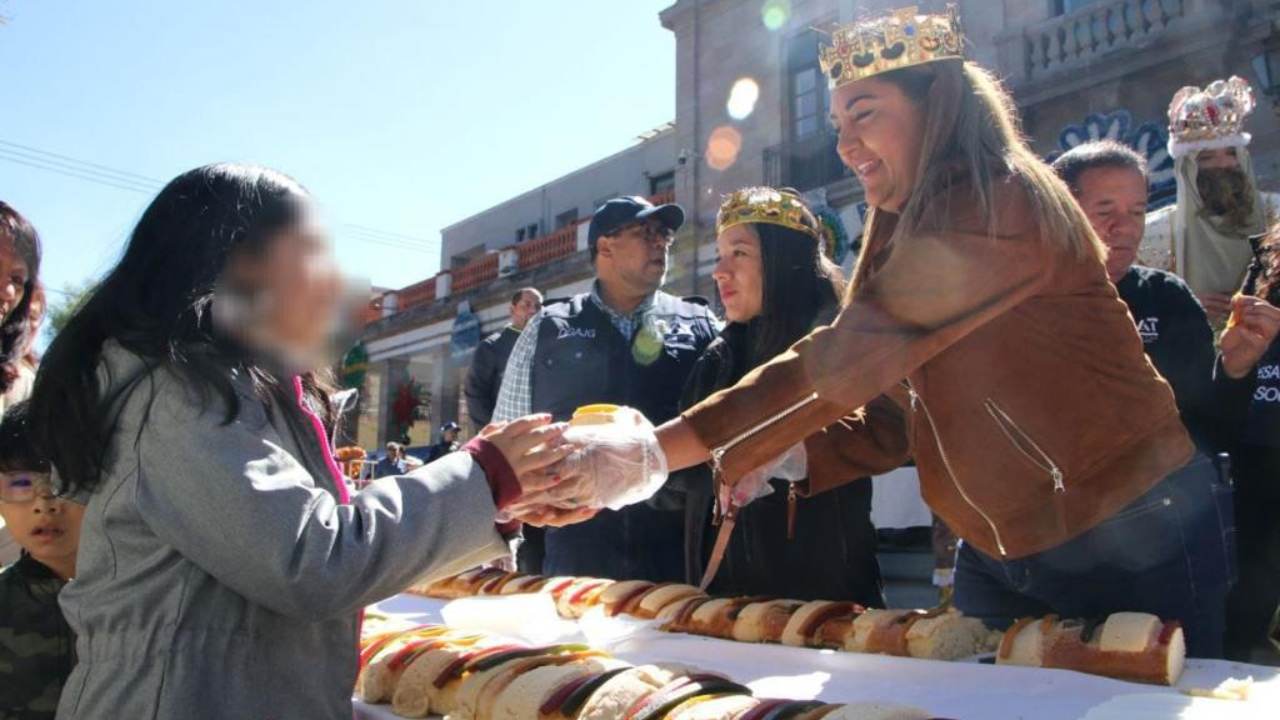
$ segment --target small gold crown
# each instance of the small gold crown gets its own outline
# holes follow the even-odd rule
[[[1245,122],[1257,106],[1253,90],[1247,81],[1237,75],[1225,80],[1216,80],[1203,89],[1193,86],[1182,87],[1174,96],[1168,109],[1169,125],[1169,139],[1168,148],[1172,156],[1178,158],[1191,152],[1207,149],[1249,145],[1252,136],[1244,130]]]
[[[917,7],[912,6],[892,11],[887,14],[837,27],[831,34],[831,44],[820,47],[819,56],[820,65],[832,90],[848,83],[890,71],[941,60],[963,59],[963,37],[955,5],[950,3],[944,13],[919,15]]]
[[[761,223],[777,225],[801,232],[820,240],[822,236],[822,226],[797,193],[788,189],[781,190],[769,187],[749,187],[734,192],[726,196],[720,207],[717,217],[717,235],[735,225]]]

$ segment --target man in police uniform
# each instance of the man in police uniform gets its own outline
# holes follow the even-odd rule
[[[595,211],[589,229],[589,248],[597,272],[592,291],[547,305],[525,328],[511,353],[493,419],[500,422],[534,412],[549,412],[559,421],[568,420],[577,407],[595,403],[611,403],[638,408],[655,426],[677,415],[680,393],[695,361],[718,332],[719,322],[701,299],[680,299],[658,290],[666,278],[671,243],[685,216],[679,205],[654,206],[642,197],[613,198]],[[667,501],[636,504],[618,512],[606,510],[585,523],[547,531],[543,572],[552,575],[586,575],[660,581],[683,581],[683,508],[660,493]]]

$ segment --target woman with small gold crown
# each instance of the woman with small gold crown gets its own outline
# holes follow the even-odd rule
[[[752,369],[773,358],[820,325],[829,324],[838,310],[844,282],[840,269],[825,256],[826,227],[793,190],[750,186],[726,196],[717,215],[717,262],[712,273],[728,323],[695,363],[681,398],[681,409],[689,408],[717,391],[733,385]],[[837,599],[871,607],[884,607],[880,569],[876,557],[876,532],[871,520],[871,483],[850,482],[812,499],[798,497],[809,467],[827,465],[826,453],[840,453],[840,435],[833,430],[822,449],[815,444],[789,461],[752,474],[718,501],[743,506],[708,591],[717,596],[778,596],[802,600]],[[685,507],[686,568],[693,583],[704,576],[718,532],[712,524],[715,498],[710,469],[704,465],[677,474],[669,484],[687,488]],[[851,480],[896,469],[909,458],[903,409],[884,395],[866,405],[867,422],[883,443],[878,452],[865,454],[872,464],[855,469],[844,455],[833,463]]]
[[[1133,322],[1105,273],[1104,249],[1066,187],[1026,144],[1010,97],[989,72],[963,57],[963,40],[956,11],[923,15],[909,8],[838,27],[820,57],[829,81],[840,159],[858,175],[870,207],[862,253],[837,318],[655,431],[636,429],[636,443],[656,441],[672,470],[710,461],[719,484],[731,486],[802,444],[810,449],[838,431],[840,452],[809,468],[800,493],[812,496],[856,476],[838,463],[863,468],[887,447],[865,414],[860,429],[848,414],[887,393],[908,412],[908,430],[925,501],[963,539],[956,572],[955,604],[966,613],[1000,625],[1025,616],[1099,617],[1134,610],[1181,623],[1192,655],[1220,656],[1229,553],[1216,503],[1222,500],[1213,463],[1194,452],[1169,388],[1145,357]],[[594,473],[626,472],[600,461]],[[736,512],[731,503],[724,514],[730,526]]]

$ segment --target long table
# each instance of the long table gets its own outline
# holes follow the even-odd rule
[[[958,720],[1139,720],[1176,717],[1185,720],[1277,720],[1280,716],[1280,669],[1214,660],[1191,659],[1177,688],[1140,685],[1068,671],[1002,666],[975,661],[945,662],[733,642],[660,632],[650,624],[593,614],[577,622],[559,620],[545,595],[463,599],[452,603],[410,595],[398,595],[372,607],[377,611],[413,622],[443,622],[461,629],[483,630],[526,643],[587,642],[631,663],[671,662],[719,672],[749,686],[757,696],[823,700],[828,702],[885,701],[916,706],[942,717]],[[1215,687],[1229,678],[1254,678],[1251,696],[1247,702],[1189,697],[1182,689]],[[356,703],[357,720],[394,720],[389,707]]]

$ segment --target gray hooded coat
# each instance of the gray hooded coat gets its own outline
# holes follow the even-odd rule
[[[454,573],[505,554],[508,548],[494,526],[495,507],[485,475],[468,453],[455,453],[405,476],[382,478],[341,505],[319,435],[296,403],[276,402],[269,415],[244,386],[240,417],[225,426],[219,401],[205,409],[169,369],[147,372],[139,358],[111,344],[103,352],[108,388],[141,378],[120,402],[121,418],[101,483],[87,499],[76,576],[61,594],[61,605],[77,637],[78,663],[64,688],[57,717],[65,719],[238,718],[351,718],[351,694],[357,671],[358,610],[427,577]]]

